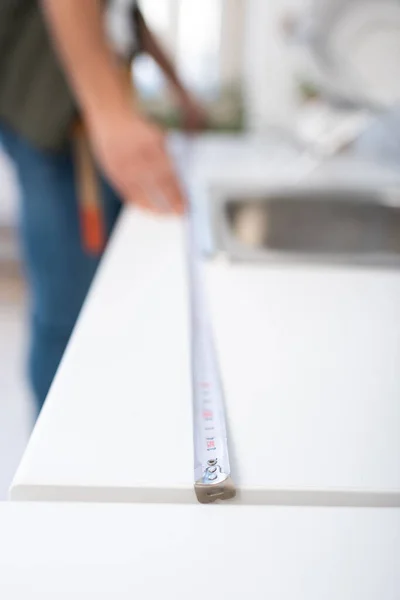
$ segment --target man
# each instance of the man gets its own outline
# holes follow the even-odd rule
[[[15,0],[2,4],[0,19],[0,139],[15,164],[21,191],[21,232],[26,271],[31,293],[32,339],[30,358],[30,376],[39,412],[43,404],[100,259],[102,242],[107,240],[118,215],[121,200],[153,212],[181,214],[184,209],[184,201],[165,147],[162,132],[142,116],[133,102],[127,83],[127,66],[138,45],[154,57],[175,89],[178,99],[191,126],[200,125],[203,119],[202,112],[181,84],[172,66],[146,24],[134,1],[124,0],[105,1],[101,0]],[[91,178],[85,142],[86,136],[102,177],[96,182]],[[101,224],[93,202],[96,184],[101,202]]]

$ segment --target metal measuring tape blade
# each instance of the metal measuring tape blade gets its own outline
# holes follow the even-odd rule
[[[194,207],[190,206],[187,229],[188,235],[189,283],[191,322],[191,343],[194,446],[194,487],[199,503],[209,503],[219,500],[231,499],[237,494],[231,478],[224,399],[217,358],[212,336],[212,328],[204,291],[202,267],[196,233],[196,220]]]

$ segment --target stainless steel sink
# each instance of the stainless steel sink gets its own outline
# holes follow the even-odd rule
[[[243,260],[265,260],[276,254],[283,256],[372,264],[400,265],[400,205],[395,194],[381,191],[356,190],[308,189],[303,188],[267,193],[260,196],[251,197],[240,195],[227,197],[219,206],[217,241],[218,249],[227,252],[232,259]]]

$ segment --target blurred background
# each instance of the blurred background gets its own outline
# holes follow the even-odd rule
[[[301,154],[308,153],[323,161],[335,155],[356,156],[398,172],[400,165],[400,111],[396,107],[400,99],[400,0],[141,0],[140,5],[153,28],[173,58],[184,80],[206,106],[211,124],[206,136],[222,135],[239,136],[251,133],[260,138],[281,140]],[[32,418],[24,371],[26,343],[25,311],[26,300],[17,241],[18,192],[12,167],[0,148],[0,499],[4,498],[11,478],[30,432]],[[141,103],[148,114],[171,129],[178,125],[178,116],[165,81],[151,59],[141,55],[132,67]]]

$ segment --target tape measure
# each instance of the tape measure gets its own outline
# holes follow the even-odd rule
[[[190,311],[191,315],[191,355],[194,441],[194,485],[197,498],[200,503],[209,503],[219,500],[231,499],[237,494],[232,480],[228,448],[227,429],[223,391],[213,338],[210,316],[206,302],[199,242],[196,225],[196,207],[189,203],[189,211],[187,223]],[[186,153],[185,164],[188,168],[190,151]],[[189,168],[185,174],[187,179]]]

